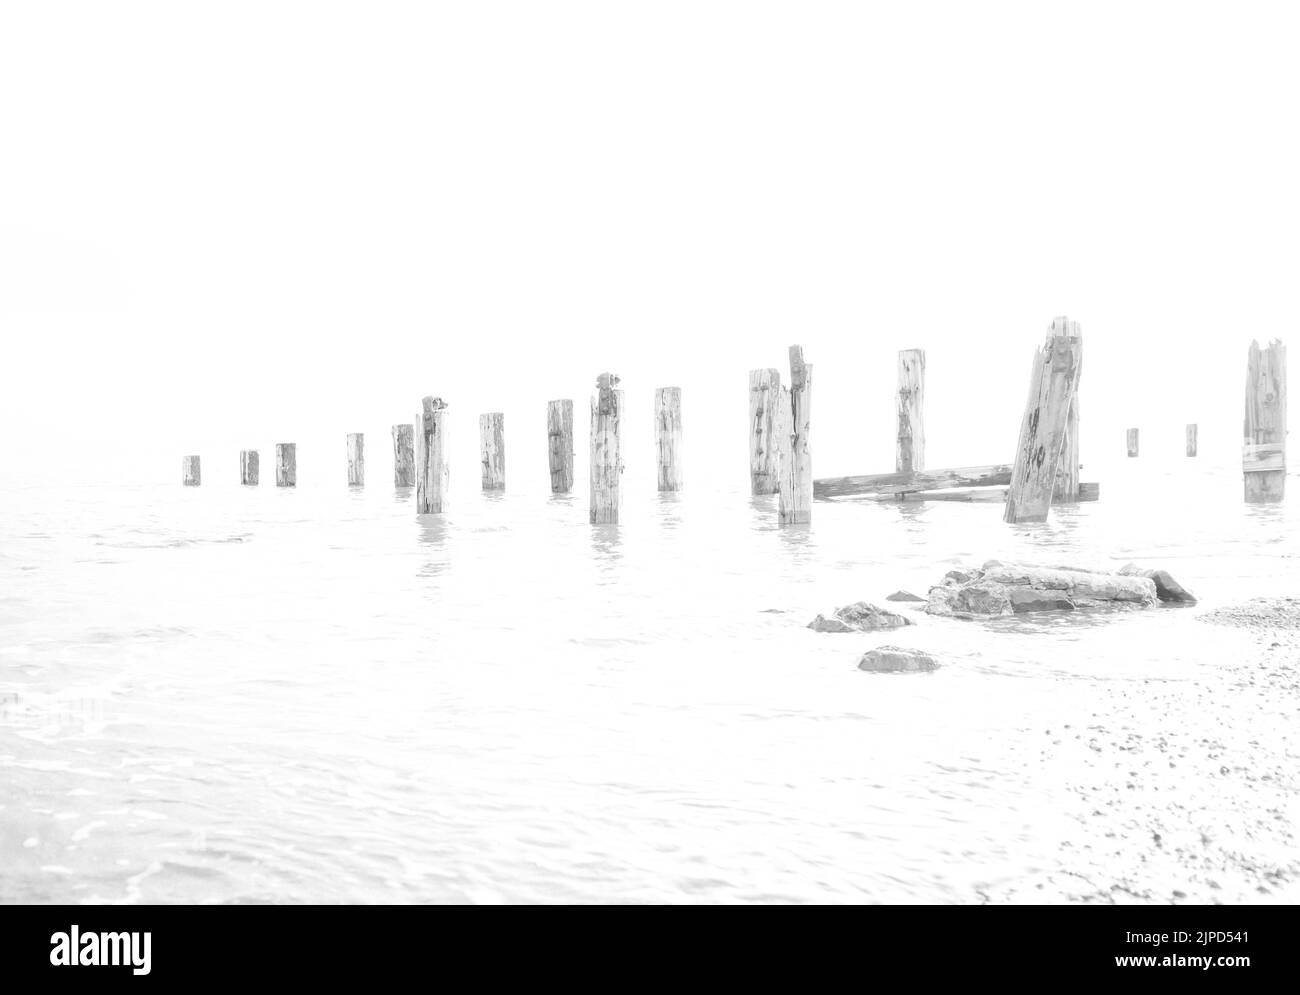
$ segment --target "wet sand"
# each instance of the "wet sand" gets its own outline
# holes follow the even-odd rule
[[[1191,685],[1154,682],[1115,689],[1117,711],[1127,711],[1130,720],[1117,727],[1096,724],[1083,714],[1077,726],[1044,730],[1041,764],[1061,769],[1060,777],[1079,802],[1069,816],[1078,831],[1058,840],[1062,865],[1052,871],[980,888],[980,900],[996,903],[1074,902],[1112,904],[1186,903],[1193,904],[1293,903],[1300,901],[1300,849],[1295,838],[1300,799],[1300,598],[1269,598],[1226,607],[1188,619],[1188,625],[1225,625],[1250,631],[1258,651],[1242,659],[1224,659],[1214,678]]]

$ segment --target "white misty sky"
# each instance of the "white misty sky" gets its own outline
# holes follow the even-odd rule
[[[478,412],[505,410],[509,476],[545,486],[545,400],[575,397],[582,473],[589,389],[602,369],[621,373],[628,397],[628,479],[650,481],[652,388],[675,383],[684,388],[688,480],[745,479],[746,371],[786,363],[786,345],[799,341],[814,369],[814,474],[890,471],[896,350],[926,348],[929,466],[1010,460],[1032,351],[1057,313],[1081,320],[1085,333],[1083,460],[1122,455],[1124,427],[1141,425],[1144,450],[1181,451],[1183,423],[1199,421],[1203,451],[1236,459],[1248,341],[1290,335],[1300,254],[1300,183],[1295,106],[1300,80],[1294,7],[1248,3],[508,3],[260,2],[172,3],[7,2],[0,9],[0,404],[8,478],[65,472],[102,480],[179,480],[182,454],[203,453],[205,482],[234,480],[238,449],[297,440],[304,477],[344,481],[344,433],[365,430],[378,479],[388,476],[388,425],[411,420],[422,394],[448,397],[455,418],[456,486],[474,489]]]

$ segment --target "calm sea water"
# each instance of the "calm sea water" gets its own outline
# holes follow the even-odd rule
[[[1225,661],[1247,661],[1258,649],[1249,634],[1197,621],[1203,610],[1256,595],[1300,591],[1300,494],[1281,508],[1246,508],[1231,467],[1128,461],[1085,476],[1103,481],[1102,502],[1056,511],[1047,526],[1006,527],[997,504],[816,504],[812,527],[778,529],[772,499],[751,499],[743,489],[629,494],[620,527],[587,525],[585,491],[567,499],[524,488],[486,497],[463,480],[444,518],[416,518],[411,495],[385,486],[274,486],[4,487],[0,523],[0,900],[8,902],[974,901],[1053,873],[1108,873],[1087,809],[1127,824],[1168,804],[1209,810],[1227,803],[1191,744],[1150,783],[1166,794],[1139,796],[1123,735],[1222,741],[1234,729],[1281,766],[1296,745],[1263,738],[1276,716],[1254,695],[1215,698]],[[993,557],[1052,565],[1162,564],[1203,599],[1200,606],[981,623],[933,619],[881,636],[816,634],[804,627],[814,614],[904,588],[922,594],[949,569]],[[946,663],[930,675],[872,675],[856,670],[857,655],[880,642],[919,646]],[[1154,897],[1187,885],[1178,861],[1133,872]]]

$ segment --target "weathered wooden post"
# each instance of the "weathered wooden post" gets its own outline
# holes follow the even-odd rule
[[[415,482],[414,424],[398,424],[391,427],[394,456],[394,487],[406,487],[413,486]]]
[[[353,486],[364,486],[364,433],[352,433],[347,435],[348,475],[348,485]]]
[[[275,446],[276,458],[276,486],[281,487],[296,487],[296,443],[280,443]]]
[[[1248,353],[1248,371],[1246,384],[1243,457],[1244,487],[1245,501],[1252,503],[1279,503],[1284,497],[1286,470],[1285,462],[1286,422],[1286,350],[1281,340],[1274,340],[1264,350],[1253,340]]]
[[[925,367],[925,352],[921,349],[909,349],[898,352],[898,388],[896,410],[896,472],[909,473],[923,470],[925,466],[924,456],[925,442],[923,414]]]
[[[1126,438],[1127,457],[1134,458],[1139,455],[1139,430],[1136,428],[1127,429]]]
[[[782,403],[781,464],[779,487],[778,522],[782,524],[801,524],[810,522],[813,485],[810,445],[810,417],[812,366],[804,362],[801,346],[793,345],[789,348],[791,372],[791,387],[781,392],[783,401],[788,397],[788,403]]]
[[[1194,423],[1190,423],[1186,425],[1186,447],[1185,451],[1187,457],[1197,457],[1197,444],[1198,426]]]
[[[1031,371],[1030,392],[1020,431],[1014,467],[1005,505],[1004,520],[1009,523],[1045,522],[1051,505],[1069,410],[1075,391],[1081,358],[1081,342],[1077,336],[1048,336],[1047,342],[1036,351]]]
[[[241,450],[240,455],[240,475],[241,485],[256,486],[259,482],[259,454],[257,450]]]
[[[572,489],[574,474],[573,403],[572,399],[549,400],[547,410],[549,467],[551,479],[551,489],[553,493],[569,493]]]
[[[504,435],[504,413],[485,413],[480,415],[479,423],[482,472],[482,490],[499,490],[505,488]]]
[[[1081,380],[1082,339],[1080,323],[1062,316],[1054,319],[1049,327],[1048,338],[1065,337],[1077,341],[1079,348],[1074,392],[1072,396],[1067,414],[1065,431],[1054,483],[1053,504],[1077,503],[1079,496],[1080,482],[1079,387]]]
[[[749,390],[751,493],[757,495],[777,493],[779,489],[780,463],[780,445],[775,432],[776,424],[782,404],[780,376],[778,370],[769,368],[749,371]]]
[[[417,442],[416,455],[416,500],[417,514],[438,514],[443,512],[449,481],[449,469],[446,462],[446,450],[447,404],[439,397],[428,396],[422,399],[422,413],[417,416],[416,427]]]
[[[680,387],[666,387],[655,390],[655,414],[658,463],[658,490],[662,492],[674,492],[682,489],[681,449],[682,445],[681,392]]]
[[[590,519],[592,524],[618,523],[621,502],[621,478],[623,467],[621,456],[621,443],[623,391],[616,389],[619,379],[615,374],[603,373],[597,378],[597,391],[591,398]]]
[[[196,455],[183,456],[183,486],[200,486],[201,482],[200,457]]]

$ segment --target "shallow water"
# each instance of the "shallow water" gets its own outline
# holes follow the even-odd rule
[[[1167,720],[1193,740],[1200,721],[1269,728],[1253,697],[1212,718],[1196,703],[1215,690],[1224,662],[1256,653],[1250,634],[1196,621],[1201,612],[1255,595],[1300,591],[1297,506],[1246,508],[1232,467],[1129,462],[1106,468],[1100,502],[1055,511],[1047,526],[1006,527],[998,504],[815,504],[812,527],[778,529],[773,503],[738,490],[695,490],[673,499],[630,487],[620,527],[588,526],[584,491],[563,499],[529,488],[486,497],[464,486],[446,517],[417,519],[410,494],[387,487],[273,486],[5,487],[0,522],[0,900],[11,902],[811,901],[974,902],[1000,887],[1104,859],[1070,852],[1080,832],[1080,786],[1115,794],[1130,777],[1096,748],[1048,756],[1043,743],[1063,730],[1141,728]],[[816,634],[804,627],[813,614],[903,588],[922,594],[949,569],[995,558],[1052,565],[1161,564],[1201,597],[1201,605],[974,623],[915,615],[918,625],[879,636]],[[855,669],[861,651],[883,643],[921,646],[945,662],[933,675],[873,675]],[[1213,790],[1190,762],[1184,777],[1171,761],[1160,783],[1182,806],[1214,805]],[[1264,755],[1282,764],[1295,748],[1262,735]]]

